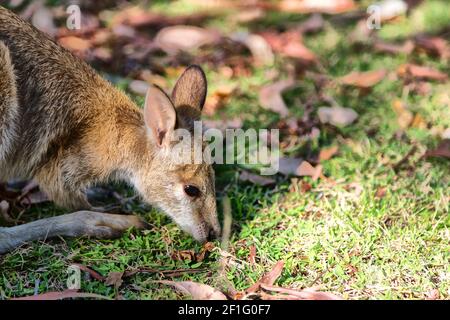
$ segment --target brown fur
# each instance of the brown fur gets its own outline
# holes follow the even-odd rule
[[[200,240],[205,240],[205,233],[212,229],[219,233],[215,203],[213,170],[209,165],[204,164],[181,167],[173,164],[169,152],[161,152],[144,120],[143,112],[124,94],[102,78],[84,62],[8,10],[0,7],[0,181],[12,178],[34,178],[45,192],[59,205],[74,209],[86,209],[90,208],[83,191],[94,183],[115,179],[124,180],[135,186],[144,200],[159,207],[182,225],[187,218],[177,218],[177,214],[182,215],[184,205],[190,206],[190,224],[202,225],[201,235],[194,232],[195,226],[181,226]],[[200,113],[206,93],[206,80],[202,71],[197,67],[190,67],[180,79],[174,91],[172,99],[176,114],[178,126],[188,126],[194,120],[192,112]],[[201,198],[191,201],[174,197],[174,189],[182,188],[183,184],[195,182],[203,191]],[[150,104],[146,109],[156,107]]]

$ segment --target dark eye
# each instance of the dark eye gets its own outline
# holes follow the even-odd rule
[[[185,185],[184,188],[185,193],[189,196],[192,197],[198,197],[200,194],[200,190],[196,187],[192,185]]]

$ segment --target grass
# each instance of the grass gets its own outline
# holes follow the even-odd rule
[[[450,261],[449,169],[448,162],[439,159],[421,160],[420,155],[428,148],[436,146],[438,139],[429,127],[449,128],[450,124],[449,105],[443,102],[449,91],[449,85],[432,83],[432,93],[428,96],[405,95],[400,80],[387,78],[375,87],[371,93],[361,97],[354,91],[344,91],[336,86],[328,91],[341,105],[352,108],[360,114],[356,124],[336,130],[321,126],[320,136],[313,142],[300,148],[297,155],[307,152],[317,153],[324,146],[335,144],[339,146],[339,154],[323,163],[325,179],[320,180],[279,178],[275,188],[265,188],[243,183],[237,180],[237,167],[223,166],[217,168],[219,190],[218,201],[226,194],[231,199],[233,220],[229,251],[231,255],[225,277],[240,291],[255,282],[279,260],[285,261],[285,267],[277,285],[295,288],[316,286],[349,299],[423,299],[433,290],[438,290],[440,298],[450,298]],[[220,250],[216,249],[201,263],[172,260],[171,253],[178,250],[200,250],[200,246],[161,213],[146,210],[135,204],[133,211],[142,216],[153,225],[151,230],[140,232],[131,230],[118,240],[59,239],[29,244],[0,257],[0,299],[66,289],[67,269],[72,263],[84,264],[106,276],[109,272],[146,267],[164,270],[205,268],[207,272],[196,274],[185,274],[176,279],[197,281],[221,288],[225,284],[219,275]],[[352,48],[345,35],[352,31],[352,25],[334,27],[328,22],[325,31],[304,38],[306,45],[319,56],[321,62],[330,77],[339,77],[350,72],[385,68],[393,72],[402,63],[416,61],[449,73],[448,63],[422,54],[390,56]],[[246,127],[268,127],[278,120],[278,116],[259,107],[256,88],[268,82],[265,77],[270,68],[259,67],[249,77],[229,80],[237,83],[243,95],[231,99],[217,117],[242,116]],[[185,298],[170,288],[155,283],[162,275],[140,273],[126,279],[118,291],[83,274],[81,290],[115,297],[117,293],[126,299],[178,299]],[[412,111],[422,116],[429,125],[426,129],[410,128],[400,140],[394,137],[399,128],[396,116],[391,107],[393,99],[405,98]],[[294,115],[301,115],[301,104],[314,90],[311,80],[304,78],[298,87],[286,93],[285,98]],[[33,219],[58,214],[62,211],[50,205],[34,207],[24,218]],[[407,154],[414,144],[418,149],[409,161],[411,168],[395,171],[392,166]],[[218,71],[207,67],[207,74],[211,89],[224,82]],[[407,22],[387,26],[395,30],[389,34],[406,34],[411,28]],[[289,23],[285,16],[270,15],[269,25]],[[248,263],[249,247],[256,246],[256,265]],[[306,182],[312,185],[312,190],[301,192],[301,185]],[[164,2],[157,2],[158,10],[164,10]],[[384,196],[376,197],[380,189],[387,191]],[[220,26],[224,21],[218,19],[212,23]]]

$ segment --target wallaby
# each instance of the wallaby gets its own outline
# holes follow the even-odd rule
[[[126,95],[102,78],[86,63],[10,11],[0,6],[0,182],[13,178],[34,179],[45,193],[58,205],[79,211],[69,214],[52,217],[9,228],[0,228],[0,253],[6,252],[28,241],[45,239],[54,236],[109,238],[117,236],[130,227],[145,228],[145,223],[136,216],[94,212],[85,195],[85,190],[96,183],[111,180],[126,181],[136,189],[144,201],[160,209],[168,215],[185,231],[201,242],[220,234],[220,226],[217,218],[213,169],[210,163],[188,164],[179,164],[173,152],[173,133],[176,128],[185,128],[193,135],[193,122],[200,118],[207,91],[206,77],[199,66],[188,67],[178,80],[170,97],[157,87],[151,86],[147,93],[143,110],[139,109]]]

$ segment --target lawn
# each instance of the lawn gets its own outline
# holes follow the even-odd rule
[[[225,251],[218,240],[205,259],[192,258],[192,251],[198,253],[203,248],[162,214],[142,205],[137,199],[127,202],[127,210],[141,216],[151,224],[151,229],[143,231],[130,230],[117,240],[59,239],[30,243],[0,257],[0,300],[66,289],[68,267],[77,262],[105,276],[114,271],[154,269],[163,270],[188,269],[173,278],[161,272],[138,272],[125,278],[120,286],[107,285],[82,272],[81,291],[126,299],[182,299],[188,297],[156,281],[164,279],[187,280],[208,284],[223,291],[244,291],[281,260],[285,266],[275,285],[297,289],[315,287],[341,296],[345,299],[450,299],[450,234],[449,193],[450,173],[448,159],[441,157],[422,157],[426,151],[437,147],[444,131],[450,127],[450,85],[448,81],[426,81],[429,90],[424,95],[408,89],[396,71],[404,63],[424,65],[449,75],[448,58],[439,58],[421,50],[405,53],[390,54],[373,50],[371,43],[360,43],[350,38],[358,21],[338,15],[323,15],[324,23],[319,32],[304,34],[303,43],[317,58],[317,65],[297,67],[290,58],[277,54],[273,65],[250,64],[241,76],[227,76],[223,65],[208,61],[203,64],[208,79],[210,96],[225,86],[237,87],[222,106],[207,117],[217,120],[241,118],[244,128],[279,128],[283,120],[280,114],[262,108],[258,95],[259,88],[291,74],[294,65],[295,85],[284,92],[283,97],[292,118],[302,119],[308,104],[309,120],[315,122],[305,130],[305,136],[311,133],[311,126],[320,132],[307,139],[294,140],[296,136],[282,131],[282,152],[286,156],[316,159],[320,151],[335,145],[339,150],[333,157],[319,162],[323,166],[321,178],[275,176],[276,184],[261,186],[239,179],[242,167],[237,165],[216,166],[218,207],[221,214],[224,197],[230,200],[232,217],[231,237]],[[446,1],[426,1],[408,16],[381,26],[377,36],[384,41],[402,43],[420,33],[428,33],[449,40],[450,15]],[[215,28],[227,35],[240,31],[287,30],[306,20],[310,15],[275,12],[269,12],[257,22],[231,23],[235,11],[228,9],[203,23],[204,28]],[[349,125],[337,127],[320,123],[317,119],[317,109],[325,105],[323,101],[310,99],[318,94],[317,75],[325,75],[332,83],[319,90],[339,104],[358,112],[358,119]],[[387,69],[387,75],[377,84],[367,90],[343,86],[335,80],[354,71],[362,71]],[[173,16],[197,12],[196,2],[176,1],[170,5],[163,1],[158,1],[148,9]],[[20,218],[26,221],[61,214],[64,210],[47,203],[32,206]],[[100,65],[93,66],[126,91],[133,74],[114,74]],[[393,106],[399,99],[418,120],[404,127]],[[168,84],[173,84],[178,74],[178,67],[168,66],[164,76]],[[126,185],[110,186],[125,197],[134,194]],[[139,104],[144,100],[129,90]],[[358,3],[364,8],[367,2]]]

